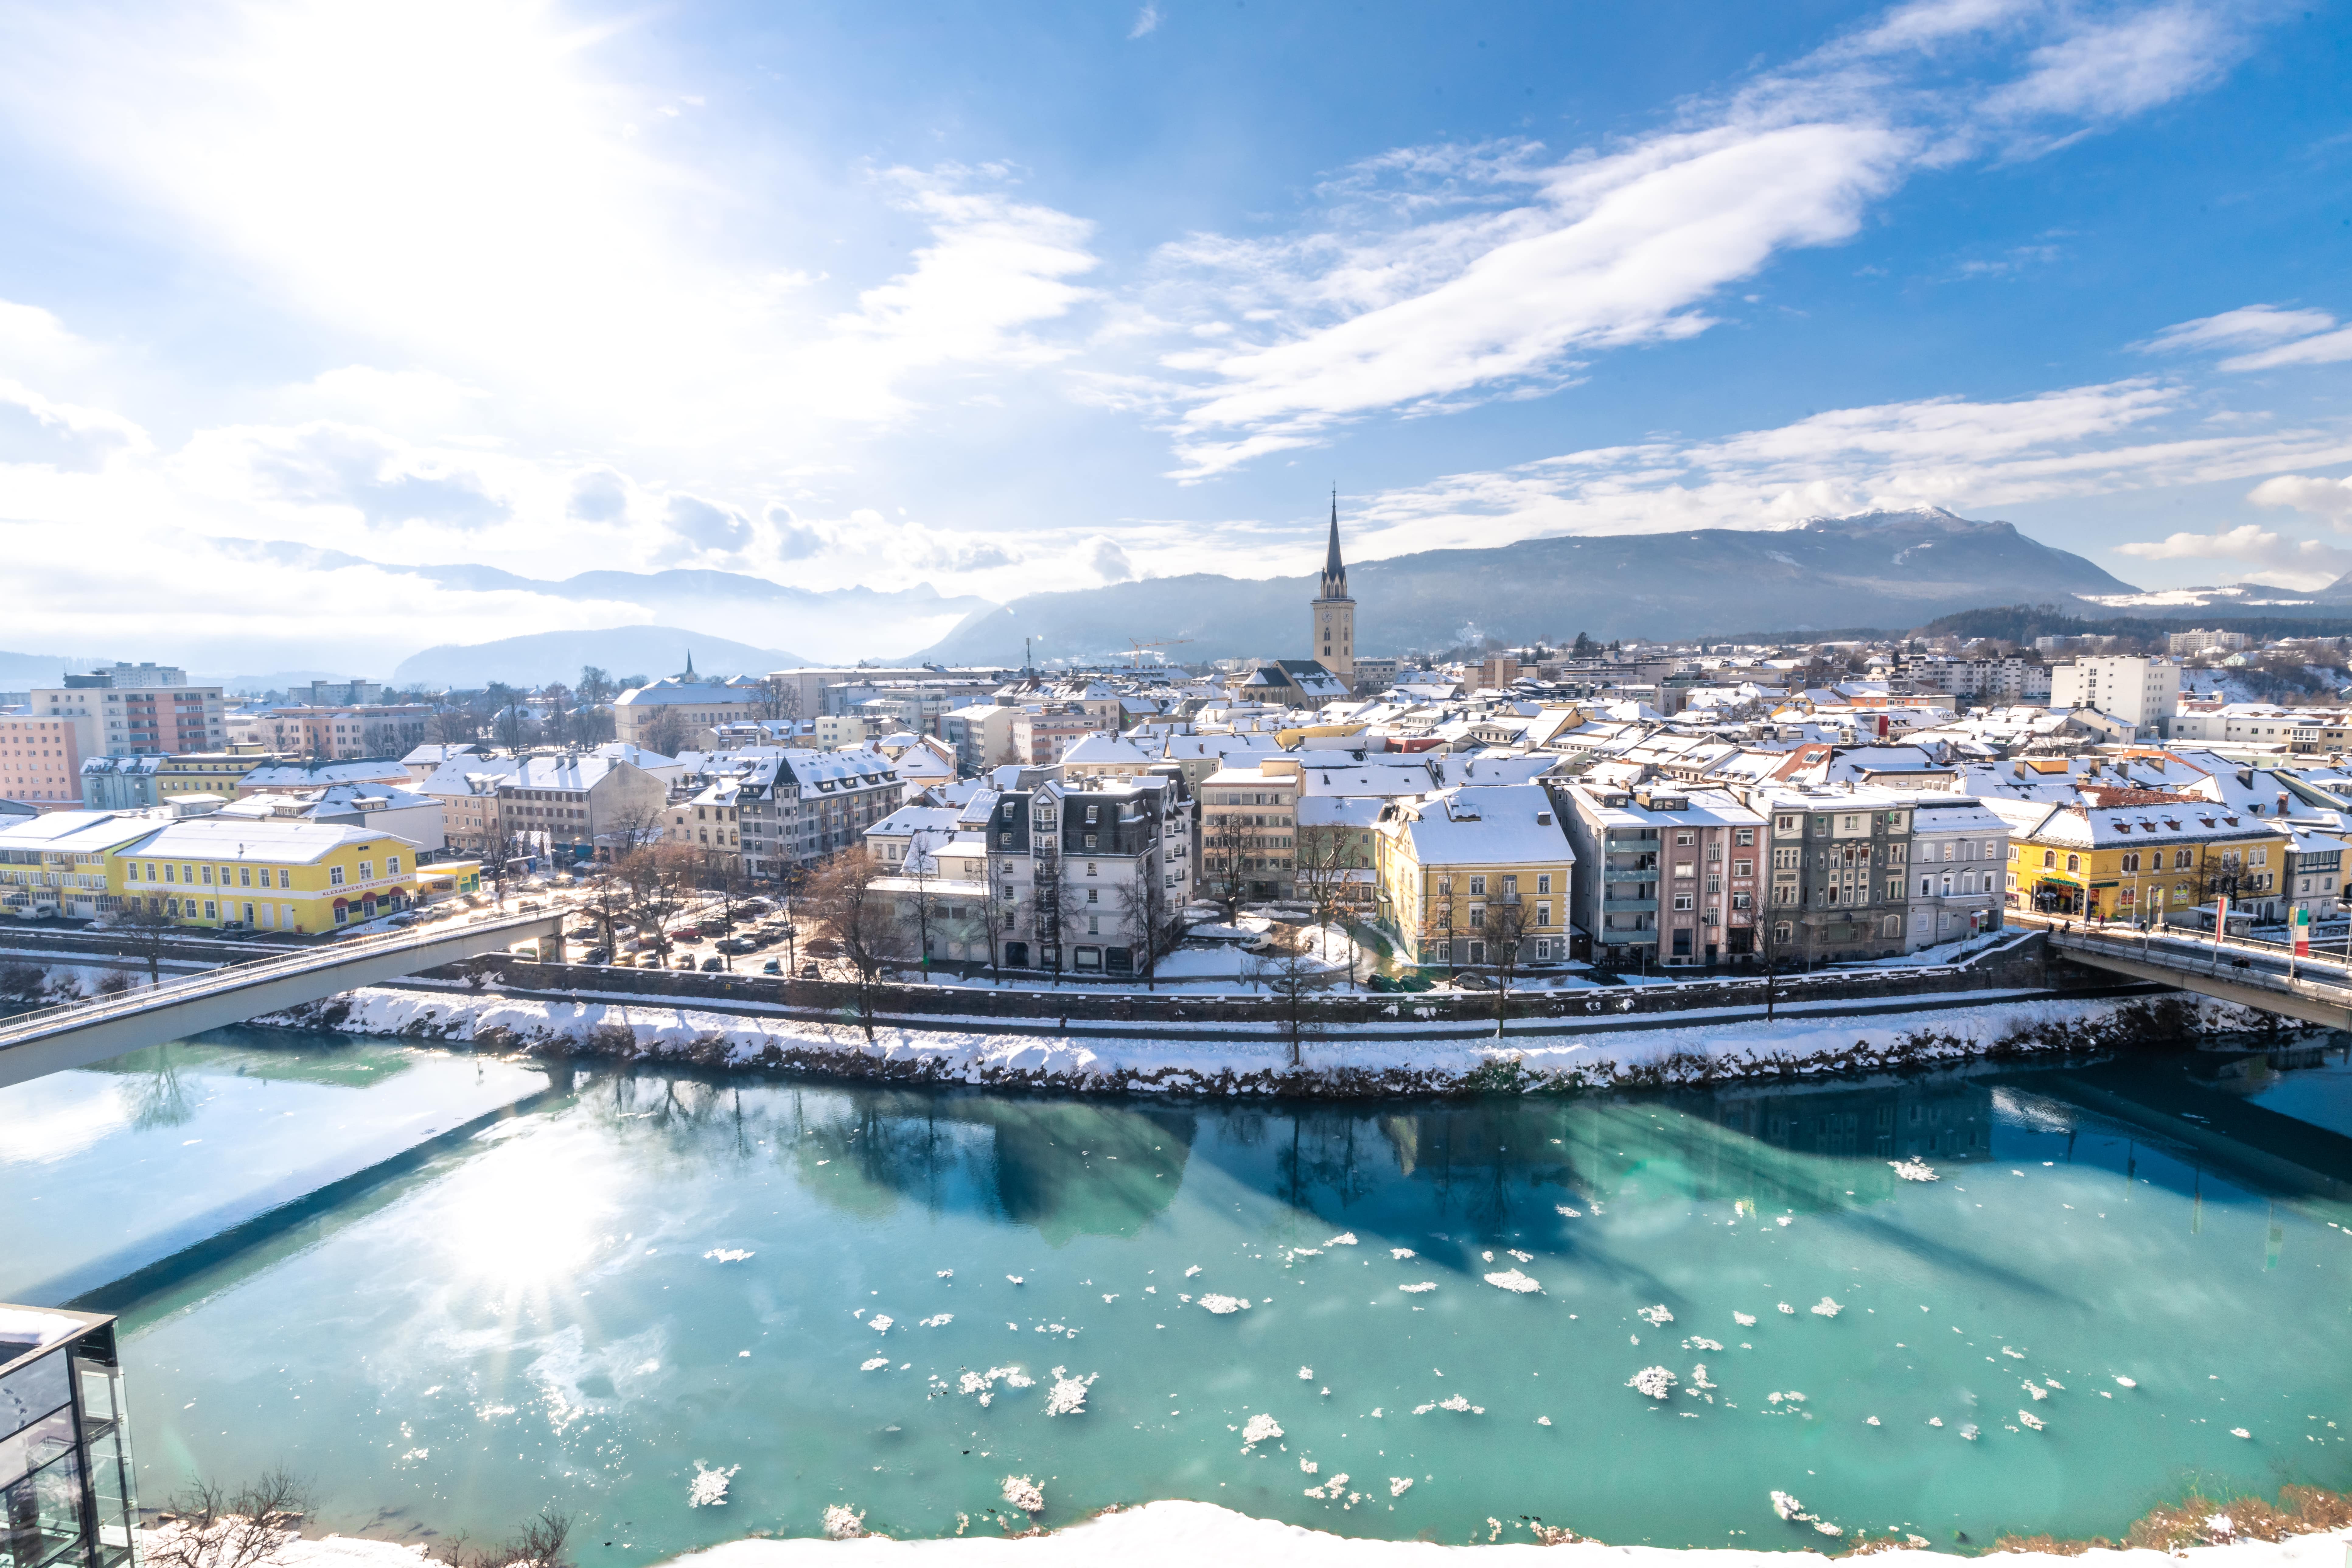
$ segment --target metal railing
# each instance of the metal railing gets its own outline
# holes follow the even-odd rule
[[[459,936],[481,937],[504,930],[540,926],[566,918],[563,910],[552,910],[498,918],[441,929],[421,935],[406,931],[345,942],[258,962],[231,963],[115,996],[58,1004],[12,1016],[0,1023],[0,1049],[37,1037],[63,1025],[80,1026],[133,1015],[163,1005],[219,994],[313,970],[334,967],[351,961],[446,943]]]

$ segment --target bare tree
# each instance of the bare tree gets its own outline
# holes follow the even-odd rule
[[[600,924],[608,958],[616,957],[618,952],[615,927],[618,922],[628,916],[631,907],[630,887],[610,863],[601,868],[588,888],[587,910]]]
[[[1201,896],[1219,906],[1229,922],[1236,919],[1249,894],[1248,861],[1241,847],[1241,836],[1225,824],[1213,824],[1203,840],[1200,885]]]
[[[1518,900],[1515,877],[1504,877],[1505,885],[1497,898],[1487,904],[1484,911],[1483,940],[1496,980],[1496,1038],[1503,1037],[1510,985],[1518,970],[1521,952],[1528,935],[1527,907]]]
[[[686,734],[684,720],[675,708],[665,705],[656,709],[639,728],[639,743],[646,749],[667,757],[676,757],[685,747]]]
[[[1795,935],[1797,910],[1795,905],[1760,907],[1755,913],[1752,929],[1754,951],[1763,965],[1768,1020],[1775,1016],[1777,1002],[1777,980],[1780,970],[1796,948]]]
[[[733,958],[725,946],[732,938],[739,906],[744,896],[743,876],[738,858],[721,850],[704,849],[698,878],[701,889],[714,896],[719,905],[722,937],[719,952],[724,968],[731,973]]]
[[[799,717],[800,700],[799,682],[778,674],[769,674],[755,682],[751,705],[756,718],[772,721],[791,720]]]
[[[653,843],[639,846],[617,861],[614,873],[627,888],[629,900],[637,914],[641,931],[649,931],[656,954],[666,962],[670,952],[668,923],[688,902],[697,872],[694,853],[680,844]]]
[[[177,924],[160,911],[161,899],[152,900],[156,907],[152,909],[136,897],[127,898],[112,926],[130,956],[143,959],[148,966],[151,987],[160,985],[160,959],[168,949]]]
[[[1270,952],[1256,962],[1257,976],[1277,1005],[1277,1015],[1284,1026],[1292,1067],[1303,1066],[1303,1039],[1318,1031],[1310,999],[1331,984],[1334,978],[1328,967],[1308,953],[1304,932],[1284,926],[1270,938]]]
[[[874,991],[879,969],[888,955],[892,918],[888,895],[875,886],[887,869],[856,846],[839,850],[821,866],[813,878],[806,906],[826,934],[839,946],[855,976],[856,1004],[869,1043],[874,1036]]]
[[[906,858],[898,866],[885,870],[894,870],[915,885],[910,902],[900,909],[898,921],[911,931],[921,968],[928,975],[936,909],[932,886],[936,877],[937,862],[926,850],[927,832],[919,828],[910,834]]]
[[[311,1507],[310,1487],[280,1466],[232,1490],[200,1478],[168,1502],[172,1521],[158,1531],[144,1553],[149,1562],[169,1568],[248,1568],[273,1556],[298,1529]]]

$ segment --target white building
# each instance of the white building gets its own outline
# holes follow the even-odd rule
[[[2052,668],[2051,706],[2061,709],[2093,709],[2133,725],[2140,737],[2165,735],[2178,709],[2181,668],[2171,658],[2106,655],[2086,656]]]

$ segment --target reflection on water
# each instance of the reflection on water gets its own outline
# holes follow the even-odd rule
[[[1169,1106],[600,1071],[406,1175],[154,1298],[135,1314],[129,1352],[155,1415],[142,1451],[160,1491],[193,1467],[235,1475],[289,1458],[318,1477],[331,1521],[496,1535],[544,1501],[582,1518],[584,1568],[642,1562],[758,1528],[809,1534],[827,1502],[847,1501],[893,1534],[944,1534],[993,1505],[1006,1473],[1038,1477],[1056,1523],[1112,1502],[1189,1496],[1354,1534],[1447,1537],[1528,1513],[1628,1543],[1808,1545],[1769,1510],[1774,1488],[1844,1525],[1985,1540],[1996,1530],[2107,1532],[2192,1476],[2220,1486],[2352,1483],[2350,1140],[2330,1120],[2352,1102],[2342,1040],[2250,1056],[2201,1053],[2070,1071],[1988,1069],[1658,1096],[1371,1105]],[[119,1102],[108,1142],[138,1150],[184,1134]],[[696,1465],[739,1466],[725,1510],[688,1508]],[[1083,1415],[1045,1415],[1054,1369],[1094,1378]],[[1237,1429],[1263,1413],[1285,1434],[1244,1450]],[[1647,1366],[1675,1378],[1664,1402],[1627,1386]],[[93,1099],[121,1084],[80,1075]]]

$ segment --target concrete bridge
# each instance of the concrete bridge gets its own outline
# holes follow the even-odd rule
[[[2035,922],[2029,917],[2018,923],[2043,923],[2053,952],[2076,963],[2138,980],[2150,981],[2326,1027],[2352,1030],[2352,965],[2341,952],[2296,958],[2290,948],[2275,943],[2190,931],[2136,931],[2121,926],[2098,927],[2061,921]]]
[[[330,996],[349,990],[508,949],[527,938],[560,943],[564,911],[550,910],[344,942],[252,962],[236,963],[120,995],[59,1005],[0,1021],[0,1088]]]

